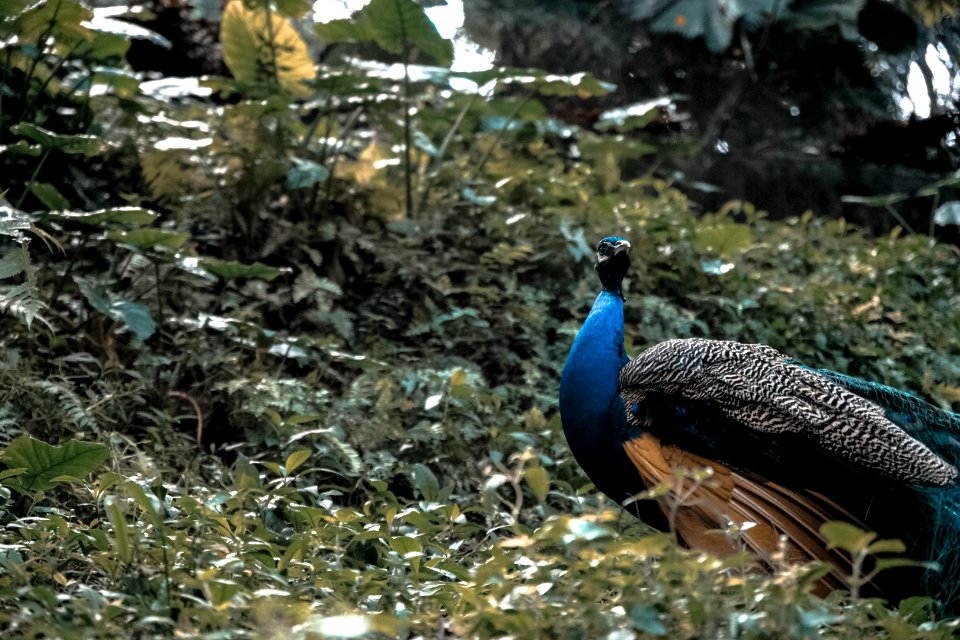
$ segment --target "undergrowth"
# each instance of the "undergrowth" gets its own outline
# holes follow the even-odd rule
[[[495,84],[488,96],[452,91],[446,67],[416,68],[417,54],[450,63],[415,4],[403,2],[411,31],[396,42],[369,16],[318,29],[319,37],[373,41],[407,63],[399,80],[381,66],[346,57],[317,67],[294,45],[284,66],[267,52],[227,61],[235,77],[182,87],[175,97],[154,92],[123,64],[124,38],[84,27],[91,10],[71,0],[51,0],[10,12],[3,25],[43,23],[30,50],[26,40],[5,43],[0,161],[11,251],[28,251],[30,266],[0,274],[21,305],[0,317],[0,441],[3,445],[0,622],[4,637],[390,637],[951,638],[958,622],[935,619],[935,604],[921,597],[891,604],[840,591],[823,600],[809,593],[821,567],[792,565],[764,575],[748,555],[722,561],[683,549],[600,497],[573,461],[561,432],[555,396],[563,358],[598,289],[591,262],[596,239],[617,232],[635,245],[626,290],[629,351],[672,337],[705,336],[767,343],[804,361],[914,390],[947,408],[959,400],[960,255],[919,235],[867,238],[842,223],[809,215],[775,223],[742,202],[704,216],[668,181],[654,177],[621,181],[617,162],[656,151],[621,131],[598,135],[547,119],[537,95],[596,95],[608,89],[589,76],[559,78],[527,70],[498,70],[472,79]],[[254,4],[225,22],[222,38],[269,45],[276,38],[299,39],[288,23],[305,10],[296,3]],[[63,443],[91,466],[33,466],[62,454],[42,443]]]

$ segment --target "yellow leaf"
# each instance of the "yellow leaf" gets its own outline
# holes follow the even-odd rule
[[[241,0],[231,0],[224,9],[220,34],[224,60],[234,77],[240,82],[252,84],[265,79],[273,79],[284,92],[295,97],[305,97],[312,92],[305,82],[315,78],[316,71],[304,41],[289,20],[275,13],[260,9],[247,9]]]

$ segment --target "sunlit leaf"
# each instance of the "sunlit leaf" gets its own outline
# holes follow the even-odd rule
[[[550,482],[548,472],[543,468],[538,466],[536,467],[528,467],[524,469],[523,476],[540,503],[545,502],[550,486]]]
[[[51,212],[47,215],[52,218],[88,225],[103,227],[122,224],[141,225],[149,224],[158,218],[159,214],[151,210],[137,207],[117,207],[89,212],[61,211]]]
[[[247,9],[241,0],[230,0],[223,13],[220,33],[224,61],[235,78],[243,83],[252,84],[265,81],[273,82],[291,96],[304,97],[312,93],[306,83],[317,75],[305,42],[287,18],[261,9]]]
[[[290,474],[310,458],[312,452],[311,449],[300,449],[290,454],[285,461],[284,466],[288,475]]]
[[[22,122],[9,128],[10,132],[25,137],[47,149],[55,149],[67,153],[78,153],[90,156],[98,154],[103,146],[101,141],[97,136],[78,134],[74,135],[58,134],[31,123]]]

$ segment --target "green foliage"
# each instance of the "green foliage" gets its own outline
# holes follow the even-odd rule
[[[16,475],[9,476],[4,480],[4,485],[25,493],[47,491],[66,479],[71,479],[76,482],[101,467],[110,455],[109,448],[103,444],[71,440],[60,446],[52,446],[23,434],[7,447],[0,458],[10,470],[17,470]]]
[[[286,65],[273,66],[268,25],[285,31],[305,3],[249,4],[235,17],[246,31],[230,79],[203,81],[231,99],[210,100],[189,90],[176,99],[106,83],[98,96],[70,94],[57,64],[93,74],[89,10],[70,2],[61,16],[40,5],[0,4],[45,52],[32,77],[27,44],[8,45],[19,111],[2,111],[3,150],[0,189],[16,189],[16,207],[0,200],[1,232],[12,243],[0,260],[0,276],[27,321],[28,299],[48,308],[44,333],[26,331],[17,318],[0,318],[6,336],[0,356],[0,521],[0,628],[27,637],[227,636],[236,637],[716,637],[767,638],[950,637],[956,623],[936,620],[934,604],[922,599],[887,604],[859,597],[856,574],[850,591],[821,600],[809,593],[823,566],[786,566],[767,576],[749,556],[720,560],[681,549],[599,497],[569,455],[557,416],[556,389],[565,353],[596,292],[591,245],[602,235],[628,234],[635,246],[627,296],[628,339],[637,348],[669,337],[697,335],[765,342],[807,361],[922,392],[945,406],[958,400],[960,257],[916,235],[869,239],[811,215],[775,222],[743,202],[702,217],[671,184],[652,177],[622,180],[621,160],[657,151],[643,142],[553,122],[536,96],[601,96],[612,88],[588,74],[557,76],[522,68],[461,75],[494,88],[489,98],[450,89],[451,70],[413,66],[414,49],[447,64],[447,48],[415,3],[374,2],[352,19],[319,28],[327,40],[369,40],[407,62],[402,78],[384,64],[331,55],[310,84],[299,53],[291,90],[278,91]],[[870,571],[908,562],[897,545],[842,528],[827,533],[853,554],[889,553]],[[63,253],[28,253],[27,232],[63,247]],[[610,116],[611,127],[627,132],[648,110]],[[116,78],[127,72],[114,46]]]

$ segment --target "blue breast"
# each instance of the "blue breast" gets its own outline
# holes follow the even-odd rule
[[[561,380],[559,401],[564,432],[576,460],[599,489],[618,502],[643,490],[642,482],[621,446],[625,440],[641,434],[627,423],[624,404],[618,392],[618,373],[628,359],[623,348],[623,301],[620,295],[603,290],[598,297],[575,341],[565,363]]]

